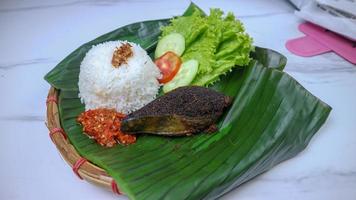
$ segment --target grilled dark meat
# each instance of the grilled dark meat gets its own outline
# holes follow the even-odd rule
[[[204,87],[192,86],[187,86],[178,88],[160,97],[138,110],[128,115],[121,123],[121,130],[126,133],[144,133],[175,136],[184,135],[192,135],[190,134],[201,132],[209,128],[212,130],[210,126],[214,125],[215,123],[223,113],[224,109],[230,105],[232,100],[231,98],[213,90]]]

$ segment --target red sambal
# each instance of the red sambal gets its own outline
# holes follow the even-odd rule
[[[110,147],[114,146],[118,142],[122,144],[131,144],[136,142],[136,136],[132,135],[126,134],[120,131],[121,121],[125,116],[124,114],[116,112],[114,109],[110,109],[100,108],[101,109],[89,110],[82,113],[78,116],[77,120],[83,127],[83,131],[90,137],[96,140],[100,145]]]

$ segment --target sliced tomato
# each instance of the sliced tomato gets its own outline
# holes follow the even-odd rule
[[[156,60],[155,63],[160,70],[162,74],[162,79],[161,77],[158,81],[161,83],[166,83],[173,79],[174,77],[177,73],[178,72],[182,62],[181,61],[180,57],[178,56],[174,53],[170,51],[167,52]]]

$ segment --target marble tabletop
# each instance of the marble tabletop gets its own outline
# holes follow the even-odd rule
[[[186,0],[182,1],[142,0],[68,0],[56,1],[30,0],[0,0],[0,164],[0,199],[64,199],[68,200],[87,199],[125,199],[88,183],[79,180],[61,158],[48,136],[48,131],[45,126],[45,100],[49,86],[42,77],[68,54],[82,44],[105,33],[124,25],[141,20],[166,18],[181,14],[190,2]],[[244,24],[248,33],[253,36],[255,44],[277,50],[289,58],[285,71],[296,79],[307,89],[322,100],[332,106],[333,109],[326,123],[313,138],[308,147],[296,157],[280,164],[269,171],[229,193],[222,198],[226,200],[237,199],[242,200],[283,199],[320,199],[327,200],[336,199],[351,200],[356,198],[356,66],[349,63],[333,53],[327,53],[316,57],[306,58],[296,56],[287,51],[284,45],[286,40],[303,35],[297,29],[297,25],[302,21],[293,14],[294,8],[287,1],[277,0],[270,1],[254,0],[227,1],[198,0],[194,2],[206,11],[211,7],[218,7],[226,11],[233,11]]]

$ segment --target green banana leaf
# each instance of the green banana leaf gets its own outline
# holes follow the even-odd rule
[[[116,145],[112,148],[102,147],[83,134],[81,126],[76,123],[76,117],[85,110],[78,97],[78,77],[80,63],[88,50],[95,44],[110,40],[128,40],[139,44],[151,54],[154,50],[160,31],[160,27],[168,24],[170,20],[164,19],[136,23],[125,26],[102,36],[78,48],[55,67],[45,78],[50,84],[59,90],[59,107],[61,123],[71,142],[81,155],[107,171],[116,181],[121,191],[131,199],[215,199],[237,187],[243,183],[264,172],[281,162],[294,156],[305,148],[311,138],[323,124],[329,115],[331,108],[310,93],[291,77],[282,71],[286,63],[286,58],[277,52],[268,49],[257,47],[252,54],[253,60],[248,66],[236,68],[230,73],[222,77],[212,88],[234,97],[234,103],[218,123],[219,131],[213,134],[200,134],[190,137],[175,138],[145,135],[139,137],[137,143],[127,146]],[[189,15],[196,6],[192,4],[184,14]]]

